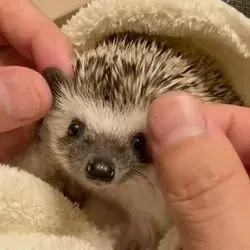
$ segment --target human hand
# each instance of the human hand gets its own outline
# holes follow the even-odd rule
[[[44,79],[37,71],[41,72],[45,67],[54,65],[59,67],[71,76],[72,64],[72,50],[71,45],[68,39],[59,29],[54,23],[42,15],[36,7],[29,0],[1,0],[0,3],[0,114],[1,118],[0,127],[0,161],[5,161],[26,147],[34,135],[34,122],[40,119],[50,108],[52,101],[52,97],[48,86]]]
[[[185,93],[174,92],[158,98],[154,101],[149,112],[148,121],[150,143],[164,197],[180,234],[184,250],[213,250],[218,249],[223,250],[250,249],[250,241],[249,237],[250,229],[250,182],[247,172],[250,161],[250,142],[249,138],[250,118],[250,108],[218,104],[205,104]]]

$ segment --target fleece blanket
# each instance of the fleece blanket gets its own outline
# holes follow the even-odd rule
[[[92,48],[105,37],[115,32],[132,31],[146,33],[153,35],[170,36],[189,39],[193,43],[208,53],[217,60],[225,74],[227,74],[236,90],[243,96],[246,104],[250,106],[250,20],[236,9],[231,7],[225,2],[218,0],[104,0],[91,1],[91,2],[70,19],[62,29],[70,38],[78,51],[84,51]],[[44,182],[26,172],[1,164],[0,169],[0,249],[39,250],[51,249],[58,250],[68,249],[77,250],[112,250],[114,243],[112,230],[108,228],[102,231],[98,230],[86,217],[83,210],[81,210],[60,193]],[[164,238],[159,245],[159,250],[164,248]]]

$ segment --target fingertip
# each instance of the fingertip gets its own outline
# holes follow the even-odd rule
[[[184,92],[169,92],[158,97],[152,104],[149,110],[148,119],[148,124],[149,134],[151,139],[157,146],[162,148],[166,147],[168,143],[173,143],[179,140],[184,140],[188,137],[196,135],[203,132],[205,128],[205,121],[201,111],[201,102],[197,99],[190,95]]]
[[[46,112],[50,109],[52,102],[52,95],[48,85],[44,78],[40,74],[33,70],[23,67],[10,66],[1,68],[0,73],[1,78],[0,91],[2,95],[1,104],[1,113],[2,121],[0,125],[0,131],[3,132],[11,130],[30,123],[39,119],[44,116]]]
[[[53,30],[52,28],[49,36],[45,36],[43,32],[38,33],[34,38],[31,49],[35,59],[39,72],[41,72],[47,67],[52,66],[56,66],[66,73],[71,78],[73,74],[73,69],[72,67],[74,55],[73,48],[72,44],[69,38],[61,31],[57,27]]]
[[[31,70],[32,73],[34,78],[33,77],[34,85],[34,91],[38,92],[37,93],[39,105],[38,104],[37,117],[36,115],[37,119],[36,120],[41,118],[42,117],[48,112],[51,107],[52,103],[52,94],[48,84],[44,78],[34,70]],[[32,78],[31,81],[29,82],[32,82]]]
[[[194,99],[194,97],[189,94],[185,92],[179,91],[172,91],[163,94],[156,98],[152,103],[149,109],[148,118],[148,124],[151,129],[154,129],[158,127],[159,123],[154,122],[163,119],[161,118],[167,117],[172,108],[183,106],[183,103],[188,102],[194,102],[198,103],[198,100]]]
[[[49,110],[52,104],[52,94],[51,92],[48,84],[41,74],[40,74],[34,70],[23,68],[20,69],[24,72],[21,74],[27,75],[27,79],[25,84],[27,84],[27,88],[31,87],[30,88],[30,92],[31,96],[34,96],[34,101],[36,98],[37,104],[37,108],[34,114],[35,115],[30,116],[34,119],[34,121],[39,119],[45,115]],[[30,105],[32,105],[31,102]]]
[[[1,10],[0,21],[0,27],[2,35],[7,39],[9,44],[23,56],[35,62],[37,68],[40,72],[44,70],[44,68],[51,66],[56,66],[71,76],[73,72],[72,72],[73,47],[69,38],[60,29],[55,23],[43,14],[41,12],[31,1],[3,1],[7,3],[1,5],[0,12]]]

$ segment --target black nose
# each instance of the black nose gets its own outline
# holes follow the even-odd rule
[[[110,182],[113,180],[115,173],[115,168],[113,162],[107,159],[103,158],[95,158],[87,164],[86,173],[87,171],[87,176],[92,179],[95,179],[103,181]]]

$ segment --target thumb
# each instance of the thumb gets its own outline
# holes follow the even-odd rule
[[[12,130],[31,123],[41,118],[48,110],[51,104],[52,100],[51,94],[48,86],[46,82],[41,75],[34,71],[30,69],[22,67],[10,66],[8,67],[0,67],[0,115],[1,119],[0,126],[0,133]]]
[[[249,214],[250,208],[250,182],[242,163],[230,142],[220,128],[212,121],[211,117],[207,117],[203,108],[204,104],[186,94],[176,93],[170,93],[165,96],[160,97],[153,102],[148,117],[149,135],[151,142],[153,158],[160,178],[163,194],[181,237],[182,243],[185,250],[246,249],[250,249],[250,243],[248,239],[250,230],[250,218]]]

